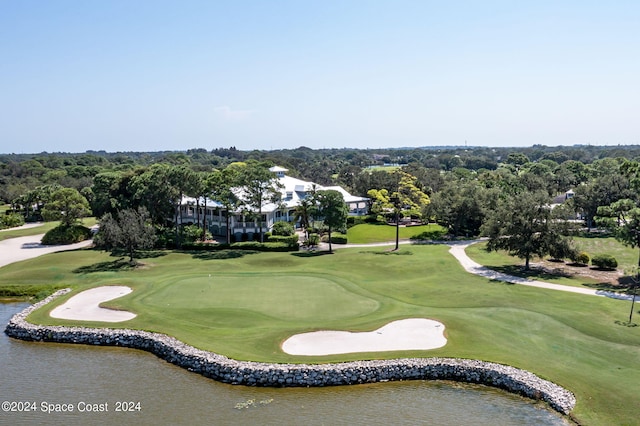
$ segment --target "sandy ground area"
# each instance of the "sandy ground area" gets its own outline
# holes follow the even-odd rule
[[[0,267],[16,262],[40,256],[44,254],[68,250],[72,250],[89,246],[93,243],[89,240],[74,244],[66,245],[44,246],[40,242],[44,234],[12,238],[0,242]]]
[[[413,318],[390,322],[384,326],[371,332],[321,331],[299,334],[289,338],[281,345],[284,352],[293,355],[326,355],[361,352],[373,352],[403,350],[428,350],[442,347],[448,342],[444,335],[444,325],[437,321],[421,318]]]
[[[83,291],[73,296],[63,304],[57,307],[51,311],[50,316],[54,318],[62,319],[88,321],[117,322],[127,321],[137,316],[131,312],[100,308],[100,303],[115,299],[123,296],[132,292],[131,288],[124,286],[104,286]]]

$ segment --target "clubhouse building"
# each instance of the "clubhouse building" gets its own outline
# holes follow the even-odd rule
[[[351,195],[343,188],[339,186],[323,186],[286,175],[287,169],[279,167],[270,167],[270,171],[275,174],[281,186],[279,203],[265,203],[262,207],[262,224],[263,232],[268,232],[277,221],[284,221],[294,223],[294,227],[299,228],[299,223],[295,222],[295,211],[300,202],[309,196],[313,192],[319,190],[335,190],[341,192],[348,207],[350,216],[362,216],[368,214],[370,203],[370,198]],[[208,199],[205,207],[205,200],[188,197],[184,197],[181,204],[178,222],[185,224],[200,224],[204,221],[210,232],[214,235],[227,235],[227,214],[229,214],[229,225],[232,234],[238,242],[243,239],[251,240],[255,234],[259,233],[260,225],[256,216],[252,211],[243,206],[235,211],[229,212],[217,201]],[[241,198],[243,188],[238,188],[235,192]]]

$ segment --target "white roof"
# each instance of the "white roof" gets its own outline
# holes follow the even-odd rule
[[[274,167],[269,168],[269,171],[276,173],[279,172],[283,172],[283,173],[288,171],[288,169],[277,166],[272,166]]]
[[[325,187],[311,182],[285,175],[277,178],[282,187],[280,190],[281,194],[281,200],[279,204],[273,203],[265,203],[262,207],[262,213],[269,213],[274,211],[281,207],[288,209],[292,209],[299,205],[300,201],[307,197],[312,189],[319,190],[336,190],[342,194],[346,203],[363,202],[370,200],[364,197],[353,196],[340,186],[329,186]],[[196,204],[196,199],[191,197],[183,197],[181,204]],[[288,170],[277,166],[268,169],[274,173],[287,171]],[[208,206],[222,207],[221,204],[215,201],[209,200],[207,202]],[[242,191],[239,187],[236,193],[240,198],[242,195]],[[200,198],[200,205],[204,205],[204,200]]]

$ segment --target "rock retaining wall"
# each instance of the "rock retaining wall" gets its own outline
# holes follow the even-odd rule
[[[500,388],[531,398],[544,401],[561,413],[568,414],[575,406],[575,397],[571,392],[555,384],[540,378],[532,373],[509,366],[475,360],[444,358],[417,358],[347,362],[334,364],[275,364],[238,361],[210,352],[197,349],[167,335],[137,330],[123,329],[105,329],[34,325],[25,320],[30,313],[71,290],[65,289],[57,292],[42,301],[27,308],[13,317],[4,332],[14,338],[31,341],[47,341],[52,342],[120,346],[148,351],[167,361],[192,371],[225,383],[258,386],[293,387],[328,386],[380,382],[396,380],[428,379],[451,380],[483,384]]]

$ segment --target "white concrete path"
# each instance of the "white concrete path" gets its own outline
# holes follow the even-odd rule
[[[455,257],[467,272],[485,277],[489,279],[516,284],[535,287],[589,295],[606,297],[625,300],[631,300],[632,296],[611,292],[563,285],[528,279],[514,276],[494,271],[475,262],[467,256],[465,249],[478,241],[466,241],[454,243],[449,243],[450,248],[449,252]]]
[[[30,223],[19,226],[18,227],[8,228],[0,230],[0,232],[13,231],[13,230],[28,229],[37,227],[45,225],[44,224],[44,222],[33,222],[35,223]]]
[[[618,293],[550,283],[536,280],[531,280],[502,273],[492,270],[477,263],[467,256],[465,249],[471,245],[484,240],[470,240],[468,241],[451,242],[446,243],[450,248],[449,252],[455,257],[467,272],[488,278],[494,280],[528,286],[587,295],[605,297],[623,300],[631,301],[632,296]],[[342,248],[394,246],[396,242],[383,242],[385,243],[333,245],[334,249]],[[405,245],[414,243],[409,240],[400,240],[398,244]]]
[[[92,240],[87,240],[79,243],[67,245],[63,245],[45,246],[41,244],[41,240],[45,234],[39,234],[30,236],[11,238],[0,242],[0,267],[16,262],[40,256],[45,254],[62,251],[72,250],[89,246],[92,244]]]

